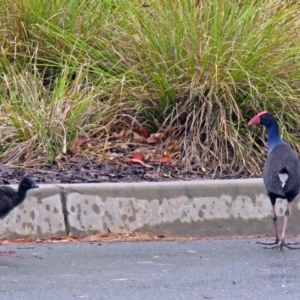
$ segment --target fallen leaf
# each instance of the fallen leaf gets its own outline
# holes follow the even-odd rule
[[[148,144],[155,144],[156,143],[156,139],[155,141],[154,137],[150,136],[151,137],[148,137],[146,141],[147,141]]]
[[[133,163],[137,163],[142,165],[143,166],[147,168],[153,168],[152,166],[145,163],[141,160],[139,159],[129,158],[125,158],[126,163],[130,165]]]
[[[114,148],[119,148],[119,149],[124,151],[125,149],[125,151],[129,149],[129,146],[127,144],[123,143],[122,143],[117,147]]]
[[[147,139],[147,143],[151,144],[156,143],[154,144],[162,143],[162,142],[165,138],[165,134],[161,133],[153,133],[155,134],[151,134]]]
[[[166,155],[152,159],[152,161],[156,162],[169,163],[173,162],[174,160],[169,156]]]
[[[100,236],[102,237],[109,237],[111,235],[109,233],[105,233]]]
[[[83,136],[78,136],[72,143],[68,150],[72,153],[74,153],[78,151],[82,145],[89,142],[94,141],[94,139],[91,139],[87,137]]]
[[[120,132],[113,132],[112,131],[111,136],[117,139],[123,139],[125,131],[123,128]]]
[[[135,141],[143,141],[146,139],[141,135],[139,134],[134,131],[132,131],[132,140]]]
[[[140,127],[137,131],[139,135],[146,139],[148,138],[150,134],[149,132],[146,128],[142,127]]]
[[[143,161],[144,160],[144,156],[143,153],[139,152],[135,153],[134,153],[132,157],[134,159],[142,160]]]
[[[181,142],[177,140],[173,140],[169,145],[168,144],[167,151],[171,153],[171,152],[175,152],[175,151],[179,150],[180,146],[181,146]]]
[[[133,131],[130,129],[126,129],[124,133],[124,138],[127,140],[131,138],[132,136]]]
[[[165,238],[165,235],[158,235],[155,237],[160,238]]]
[[[163,173],[160,175],[165,178],[171,178],[173,177],[169,174]]]
[[[111,136],[117,139],[117,140],[126,141],[130,140],[137,141],[145,141],[145,139],[143,136],[136,132],[131,129],[127,128],[128,129],[120,129],[122,130],[118,132],[116,131],[111,133]]]

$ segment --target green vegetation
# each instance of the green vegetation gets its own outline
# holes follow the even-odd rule
[[[251,132],[247,125],[248,119],[261,110],[268,110],[278,116],[283,127],[283,137],[299,151],[300,137],[298,131],[300,104],[300,39],[299,4],[294,4],[290,1],[266,0],[233,1],[217,0],[185,0],[171,1],[155,0],[143,3],[139,0],[83,0],[41,1],[27,0],[0,0],[1,5],[0,94],[0,164],[28,166],[54,160],[79,134],[97,139],[97,145],[83,154],[104,158],[110,152],[110,133],[120,128],[147,128],[151,132],[171,132],[159,147],[162,152],[174,140],[179,140],[181,146],[174,156],[186,169],[229,170],[236,174],[247,171],[253,175],[259,174],[264,156],[264,136],[260,127]]]

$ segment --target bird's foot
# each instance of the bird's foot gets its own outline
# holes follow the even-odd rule
[[[275,241],[273,242],[262,242],[258,241],[256,242],[257,244],[268,245],[276,245],[281,241],[279,239],[275,239]]]
[[[300,249],[300,247],[293,247],[289,245],[292,245],[299,244],[298,242],[288,243],[285,242],[283,238],[282,240],[281,240],[275,245],[268,247],[264,247],[264,249],[273,249],[282,250],[284,246],[285,247],[291,250]]]

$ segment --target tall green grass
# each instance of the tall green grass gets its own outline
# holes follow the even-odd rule
[[[3,9],[0,13],[2,46],[0,53],[1,84],[0,91],[1,107],[0,111],[1,131],[0,147],[2,164],[28,164],[35,161],[53,160],[78,134],[92,136],[99,140],[99,152],[104,153],[107,148],[107,139],[112,129],[120,126],[138,126],[143,123],[154,132],[176,129],[161,147],[161,152],[174,138],[181,141],[181,152],[175,157],[188,170],[208,170],[229,171],[237,175],[245,171],[253,175],[259,174],[264,156],[261,148],[265,146],[261,129],[250,132],[246,124],[248,119],[257,112],[266,109],[275,114],[281,122],[284,138],[299,151],[298,117],[300,109],[299,92],[299,4],[292,4],[281,1],[222,1],[213,0],[191,1],[153,1],[144,5],[139,1],[27,1],[0,0]]]

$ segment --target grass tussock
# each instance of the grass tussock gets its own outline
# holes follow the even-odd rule
[[[111,131],[121,126],[137,127],[145,126],[152,132],[173,132],[160,148],[162,152],[175,139],[180,141],[181,146],[175,157],[188,170],[214,170],[221,173],[226,169],[236,173],[248,172],[253,175],[259,174],[263,159],[262,148],[266,145],[260,128],[250,133],[246,122],[255,113],[265,109],[275,114],[282,124],[284,138],[299,151],[298,117],[300,110],[299,96],[300,60],[299,50],[300,42],[299,4],[275,0],[219,1],[141,1],[66,1],[0,0],[2,9],[0,13],[2,46],[0,50],[0,163],[11,165],[29,165],[55,159],[78,135],[85,135],[97,139],[99,143],[92,155],[103,157],[110,147],[109,138]]]

